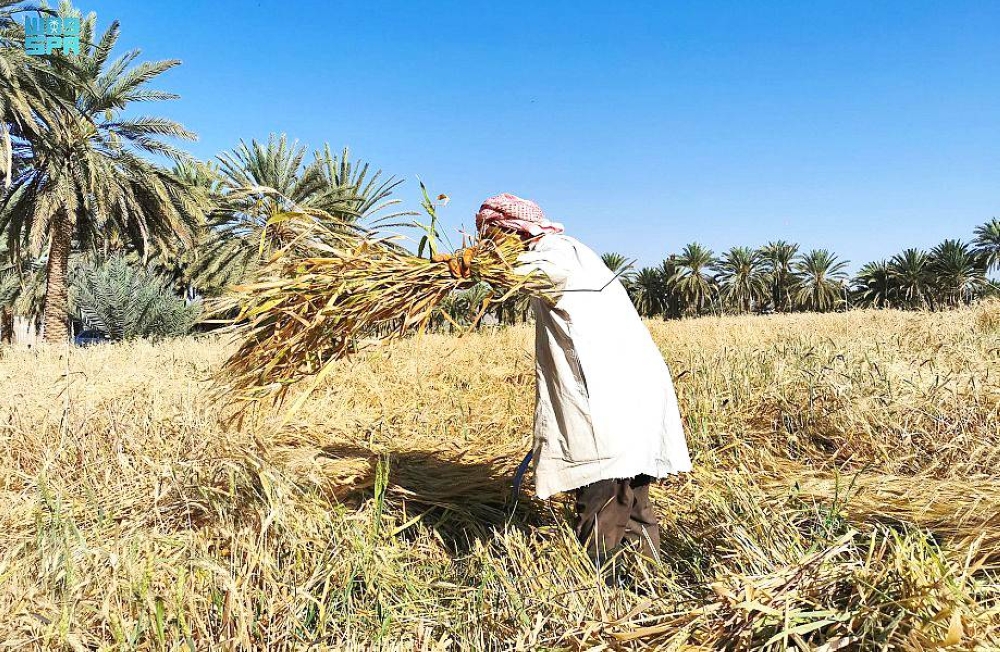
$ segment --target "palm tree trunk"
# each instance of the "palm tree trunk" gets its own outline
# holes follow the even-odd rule
[[[4,343],[8,344],[12,343],[13,339],[14,319],[12,311],[6,308],[0,308],[0,344]]]
[[[69,214],[64,210],[59,210],[52,220],[49,252],[46,271],[46,293],[43,311],[44,340],[50,342],[65,342],[69,337],[68,310],[68,290],[67,285],[69,261],[73,229],[73,225]]]

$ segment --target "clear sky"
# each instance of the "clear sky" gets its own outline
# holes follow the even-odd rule
[[[204,159],[247,139],[282,131],[312,146],[342,147],[407,181],[401,195],[409,208],[418,208],[417,177],[453,199],[442,214],[451,227],[468,226],[483,197],[506,191],[531,198],[598,252],[616,250],[651,265],[694,239],[717,250],[782,238],[810,247],[829,247],[857,266],[909,246],[930,247],[946,237],[971,238],[972,229],[1000,212],[1000,2],[923,1],[657,2],[300,2],[213,0],[78,0],[79,8],[122,23],[122,47],[141,47],[145,58],[180,58],[184,65],[162,77],[159,87],[182,94],[183,99],[151,109],[179,120],[201,136],[189,150]]]

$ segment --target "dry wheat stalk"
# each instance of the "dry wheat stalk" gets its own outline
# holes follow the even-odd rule
[[[383,240],[343,241],[341,248],[328,245],[329,238],[304,248],[301,241],[277,253],[262,271],[256,282],[236,288],[242,344],[222,368],[228,389],[237,400],[252,401],[267,399],[280,400],[293,383],[314,375],[318,383],[333,362],[357,351],[362,341],[385,341],[425,328],[441,302],[454,291],[485,282],[494,289],[481,308],[480,317],[491,302],[501,302],[516,293],[525,292],[546,296],[552,285],[541,275],[524,276],[514,272],[517,257],[525,246],[516,236],[494,232],[479,238],[463,252],[467,273],[459,275],[456,260],[441,255],[429,260],[409,254]]]

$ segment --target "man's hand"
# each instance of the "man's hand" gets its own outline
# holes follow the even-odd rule
[[[449,270],[454,277],[460,279],[467,279],[471,277],[471,264],[476,252],[475,248],[469,248],[459,249],[454,255],[450,254],[436,254],[431,258],[435,262],[440,262],[447,263]]]

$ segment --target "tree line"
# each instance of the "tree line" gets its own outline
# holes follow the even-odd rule
[[[976,228],[971,243],[949,238],[929,250],[909,248],[887,259],[864,264],[853,277],[846,272],[848,263],[824,248],[802,252],[797,244],[777,240],[758,248],[735,246],[717,257],[713,251],[697,243],[688,244],[680,253],[668,256],[658,267],[631,268],[626,257],[613,252],[602,255],[605,264],[618,275],[640,313],[646,317],[660,316],[668,318],[706,314],[765,312],[826,311],[860,307],[936,310],[964,305],[999,291],[989,274],[1000,268],[1000,220],[994,218]]]

